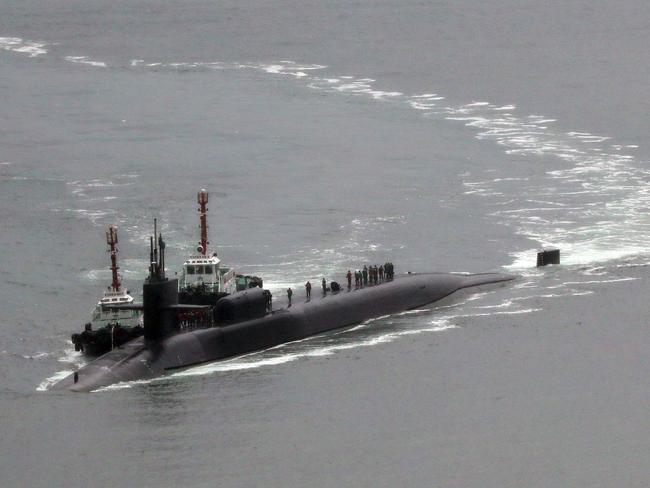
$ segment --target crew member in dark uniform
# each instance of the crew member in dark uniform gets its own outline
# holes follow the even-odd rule
[[[379,278],[380,282],[383,282],[384,278],[384,269],[382,265],[380,265],[379,268],[378,272],[379,274]]]
[[[394,276],[394,266],[392,262],[388,262],[389,272],[389,274],[388,275],[390,280],[393,280]]]
[[[266,309],[268,313],[272,311],[272,293],[267,290],[265,290]]]
[[[290,307],[292,303],[292,295],[293,293],[291,288],[290,287],[287,289],[288,305]]]
[[[325,278],[323,276],[322,281],[322,285],[323,295],[326,296],[327,291],[327,287]]]
[[[368,270],[367,266],[364,265],[363,272],[362,270],[363,281],[363,285],[366,286],[368,282]]]
[[[348,290],[352,289],[351,288],[352,274],[350,270],[348,270],[346,275],[348,284]]]
[[[309,301],[311,296],[311,284],[308,280],[305,285],[306,293],[306,300]]]

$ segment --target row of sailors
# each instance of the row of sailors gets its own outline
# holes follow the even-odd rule
[[[382,282],[392,280],[394,276],[394,268],[392,262],[387,262],[383,265],[365,266],[360,270],[355,270],[354,274],[355,284],[355,288],[359,288],[370,285],[377,285]],[[312,284],[308,280],[305,285],[306,300],[310,301]],[[349,291],[352,287],[352,279],[353,275],[350,269],[348,270],[346,276]],[[328,291],[326,279],[323,277],[321,282],[323,297]],[[291,306],[292,300],[293,290],[289,287],[287,290],[288,306]],[[332,282],[331,287],[331,291],[338,291],[339,289],[337,282]]]
[[[383,265],[377,266],[364,266],[362,270],[357,270],[354,272],[355,286],[357,288],[366,286],[370,283],[372,285],[376,285],[384,281],[389,281],[393,279],[394,273],[393,263],[387,262]],[[349,290],[351,289],[352,275],[351,271],[349,269],[346,276]]]

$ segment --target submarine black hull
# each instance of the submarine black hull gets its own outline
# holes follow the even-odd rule
[[[515,276],[495,273],[468,275],[437,273],[403,275],[381,285],[342,291],[275,311],[263,317],[227,326],[181,332],[159,340],[136,339],[102,356],[79,370],[76,383],[73,374],[55,385],[54,389],[69,389],[73,391],[91,391],[120,382],[147,379],[162,375],[167,371],[231,357],[293,341],[332,330],[356,324],[368,319],[412,309],[435,302],[448,296],[458,290],[474,286],[511,281]]]

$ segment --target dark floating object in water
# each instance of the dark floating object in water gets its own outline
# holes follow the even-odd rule
[[[551,264],[560,264],[560,250],[557,248],[545,248],[537,253],[537,267],[545,266]]]

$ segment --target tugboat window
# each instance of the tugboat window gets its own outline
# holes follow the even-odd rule
[[[205,268],[205,274],[213,274],[213,266],[211,265],[206,265]]]
[[[203,274],[204,272],[203,266],[201,265],[197,265],[196,268],[196,274]]]
[[[194,266],[188,265],[186,268],[187,275],[188,274],[194,274],[195,272]]]

